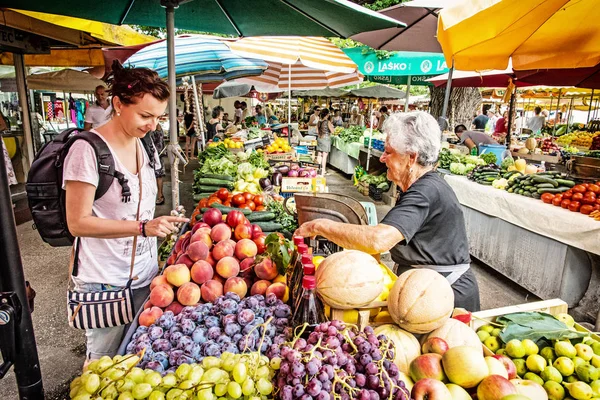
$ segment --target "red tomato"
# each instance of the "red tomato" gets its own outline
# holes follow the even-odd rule
[[[265,209],[266,208],[262,205],[260,205],[256,207],[255,211],[264,211]]]
[[[247,204],[243,204],[238,207],[238,208],[251,210],[251,209]]]
[[[256,205],[252,200],[248,200],[246,203],[251,210],[254,211],[256,207]]]
[[[567,209],[569,206],[571,202],[569,199],[565,199],[561,201],[561,207]]]
[[[595,204],[594,206],[593,204],[594,211],[600,210],[600,204]]]
[[[600,205],[600,198],[597,198],[596,200],[596,204]]]
[[[237,194],[235,195],[234,195],[231,201],[232,204],[238,207],[244,204],[245,202],[244,196],[241,194]]]
[[[588,189],[590,184],[588,183],[584,183],[582,184],[586,189],[587,190]]]
[[[264,203],[264,197],[261,195],[255,195],[253,199],[254,203],[258,206],[263,205]]]
[[[596,203],[596,198],[591,196],[586,195],[581,199],[581,203],[584,204],[592,205]]]
[[[573,212],[578,212],[580,208],[581,204],[580,202],[576,201],[571,201],[569,205],[568,204],[568,209]]]
[[[252,193],[244,192],[243,195],[245,199],[245,202],[248,203],[248,202],[253,200],[254,196]]]
[[[594,206],[585,204],[587,205],[582,205],[580,208],[580,212],[585,215],[589,215],[590,213],[594,211]]]
[[[203,198],[203,200],[202,198],[198,204],[198,207],[201,208],[206,208],[207,206],[208,198]]]
[[[231,202],[229,200],[225,200],[223,203],[224,206],[231,207]]]
[[[583,198],[584,197],[582,193],[581,193],[578,192],[573,194],[571,200],[574,201],[581,201]]]
[[[222,202],[219,198],[215,197],[210,197],[208,200],[207,205],[209,206],[214,203],[222,204]]]
[[[542,193],[541,199],[544,203],[548,204],[552,204],[552,201],[554,197],[554,194],[548,193],[544,193],[543,195]]]
[[[225,188],[222,188],[218,190],[216,194],[219,199],[223,201],[227,200],[227,199],[229,195],[229,191]]]
[[[582,193],[582,194],[586,192],[587,190],[588,189],[584,186],[586,185],[577,184],[579,185],[575,185],[572,189],[573,192],[578,193]]]
[[[592,192],[596,194],[600,194],[600,185],[594,184],[589,184],[588,189],[589,192]]]
[[[562,199],[563,199],[561,194],[557,195],[553,198],[552,203],[555,206],[561,206]]]
[[[571,189],[567,190],[567,191],[563,193],[563,198],[568,199],[570,199],[573,195],[573,191]]]

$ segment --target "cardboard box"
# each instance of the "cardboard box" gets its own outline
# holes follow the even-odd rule
[[[313,178],[295,178],[285,177],[282,179],[281,192],[288,193],[306,193],[325,192],[326,186],[326,179],[321,177]]]
[[[293,152],[280,153],[276,153],[270,154],[266,153],[265,156],[266,154],[267,159],[275,161],[291,161],[296,159],[296,153],[292,151]]]

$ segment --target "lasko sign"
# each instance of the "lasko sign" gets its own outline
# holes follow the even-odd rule
[[[352,48],[343,50],[358,66],[360,72],[368,76],[405,76],[412,75],[439,75],[448,72],[448,68],[445,61],[443,54],[418,52],[394,52],[389,58],[379,59],[374,52],[363,54],[363,48]]]

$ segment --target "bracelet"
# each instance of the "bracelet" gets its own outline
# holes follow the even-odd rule
[[[146,219],[147,220],[142,221],[142,235],[143,237],[147,237],[147,235],[145,230],[146,224],[150,221]]]
[[[138,229],[139,231],[139,235],[144,235],[144,228],[143,224],[144,225],[143,221],[141,221],[140,220]]]

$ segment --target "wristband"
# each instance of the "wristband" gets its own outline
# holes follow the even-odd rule
[[[138,230],[139,228],[139,234],[143,236],[144,232],[144,228],[143,223],[144,225],[143,221],[140,221],[139,224]]]
[[[147,237],[147,235],[145,229],[146,225],[148,222],[148,220],[143,220],[145,221],[142,221],[141,225],[141,229],[142,235],[143,237]]]

